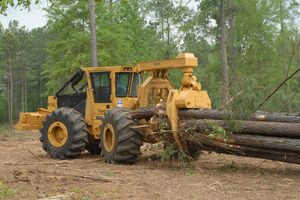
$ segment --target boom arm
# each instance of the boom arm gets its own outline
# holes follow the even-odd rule
[[[140,107],[149,107],[149,98],[151,92],[155,99],[156,98],[156,104],[159,103],[157,99],[162,98],[156,93],[162,93],[163,84],[168,85],[162,81],[169,81],[166,72],[171,69],[175,69],[177,68],[182,69],[183,73],[184,73],[180,90],[175,89],[168,86],[167,88],[168,92],[167,101],[165,101],[167,106],[167,113],[176,142],[180,148],[184,148],[182,144],[178,135],[178,109],[185,108],[211,108],[211,102],[209,97],[206,91],[201,90],[201,84],[197,82],[196,76],[193,76],[193,68],[198,66],[198,59],[191,53],[187,53],[183,54],[180,54],[177,58],[173,59],[141,63],[137,63],[138,71],[147,71],[151,74],[139,89]]]
[[[73,84],[71,85],[73,89],[74,90],[78,93],[79,91],[75,88],[73,87],[76,85],[82,80],[84,74],[84,70],[83,72],[80,68],[66,83],[61,87],[63,88],[60,88],[58,92],[54,95],[54,100],[67,86],[71,83]]]
[[[195,57],[194,54],[190,53],[183,53],[185,54],[181,54],[177,57],[178,58],[165,60],[148,62],[139,63],[137,64],[138,72],[145,71],[167,71],[171,69],[182,68],[180,69],[186,68],[190,68],[197,67],[198,65],[198,58]]]

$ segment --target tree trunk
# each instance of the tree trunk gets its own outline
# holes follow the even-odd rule
[[[22,77],[22,85],[21,98],[21,111],[24,112],[24,77]]]
[[[91,54],[91,64],[93,67],[97,67],[98,66],[97,59],[97,48],[96,31],[95,13],[95,4],[94,0],[89,0],[89,6],[90,24],[90,36]]]
[[[168,16],[166,21],[167,23],[167,59],[170,59],[170,28],[169,19]]]
[[[9,52],[9,72],[8,89],[8,109],[9,123],[9,127],[12,128],[13,128],[13,115],[12,117],[13,113],[12,113],[13,111],[13,97],[12,99],[13,91],[13,86],[12,69],[11,56]]]
[[[233,113],[225,111],[212,109],[180,109],[179,112],[179,118],[182,119],[207,119],[220,120],[229,119],[230,117]],[[239,121],[240,120],[263,121],[276,122],[299,123],[300,123],[300,115],[293,114],[279,113],[273,113],[262,111],[257,111],[251,116],[238,116]],[[151,107],[143,107],[145,108],[140,108],[133,111],[131,115],[132,118],[137,120],[144,119],[149,119],[153,116],[155,115],[155,108]]]
[[[250,157],[267,159],[272,160],[280,161],[284,162],[300,164],[300,160],[299,153],[291,152],[279,151],[269,150],[258,148],[248,147],[240,146],[238,149],[242,152],[240,153],[233,153],[229,151],[223,149],[211,147],[203,146],[205,147],[201,147],[202,150],[213,151],[218,152],[216,153],[232,154],[240,156],[245,156]]]
[[[24,76],[24,96],[25,100],[24,98],[25,102],[25,112],[29,111],[28,110],[27,94],[27,73],[25,69]]]
[[[231,66],[231,78],[232,86],[234,89],[236,80],[235,61],[235,54],[234,37],[234,23],[233,14],[232,1],[230,0],[228,0],[229,13],[229,17],[230,35],[230,48]]]
[[[15,78],[15,82],[14,80],[15,86],[15,96],[14,94],[15,100],[14,98],[15,102],[15,120],[17,123],[19,116],[19,106],[18,91],[19,93],[18,88],[18,76],[16,73]]]
[[[212,128],[214,125],[222,127],[226,130],[229,131],[241,133],[267,135],[274,136],[291,137],[300,138],[300,123],[289,123],[273,122],[251,121],[228,121],[220,120],[188,120],[179,125],[183,128],[186,129],[190,128],[195,129],[196,132],[201,132]],[[229,122],[230,124],[232,127],[227,126]]]
[[[300,152],[300,139],[281,138],[277,137],[271,137],[255,135],[237,134],[233,134],[228,136],[228,138],[227,143],[246,146],[255,147],[274,150],[291,151]]]
[[[226,33],[225,14],[225,0],[221,0],[221,46],[222,64],[223,83],[223,104],[224,106],[227,102],[229,97],[228,82],[228,66],[227,62],[226,43]]]
[[[43,106],[43,95],[42,97],[43,93],[43,88],[42,75],[41,66],[39,66],[39,90],[40,104],[40,108],[44,107]]]
[[[185,119],[183,118],[204,119],[214,119],[218,120],[229,119],[230,117],[233,113],[225,111],[223,111],[212,109],[180,109],[179,112],[179,117]],[[245,120],[262,121],[279,122],[296,123],[300,123],[300,116],[298,115],[293,114],[277,113],[273,113],[262,111],[257,111],[251,116],[238,116],[240,121],[241,120]],[[154,111],[152,111],[154,116]],[[136,110],[139,111],[139,109]]]

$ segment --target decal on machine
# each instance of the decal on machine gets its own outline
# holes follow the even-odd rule
[[[122,99],[118,99],[117,102],[117,107],[123,107],[123,100]]]

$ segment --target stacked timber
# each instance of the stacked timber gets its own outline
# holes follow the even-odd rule
[[[261,111],[257,111],[251,116],[239,116],[237,120],[229,120],[234,113],[219,110],[199,109],[181,109],[179,113],[180,120],[178,125],[182,141],[188,141],[188,145],[187,150],[192,145],[193,149],[197,148],[201,150],[215,151],[216,152],[244,156],[262,158],[300,164],[300,115],[277,113],[272,113]],[[157,109],[151,108],[141,108],[132,113],[132,118],[139,119],[145,118],[144,115],[148,119],[157,114]],[[211,138],[208,133],[211,128],[212,130],[212,124],[215,126],[221,127],[229,133],[228,135],[221,137]]]

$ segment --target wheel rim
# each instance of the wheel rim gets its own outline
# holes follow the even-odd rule
[[[104,128],[103,139],[104,146],[106,151],[108,152],[112,152],[114,148],[115,142],[115,135],[114,130],[111,124],[107,123],[109,124],[106,124]]]
[[[55,122],[51,124],[48,130],[48,139],[52,146],[53,145],[55,147],[59,147],[63,146],[66,142],[68,137],[68,132],[66,127],[63,123],[59,122]]]

